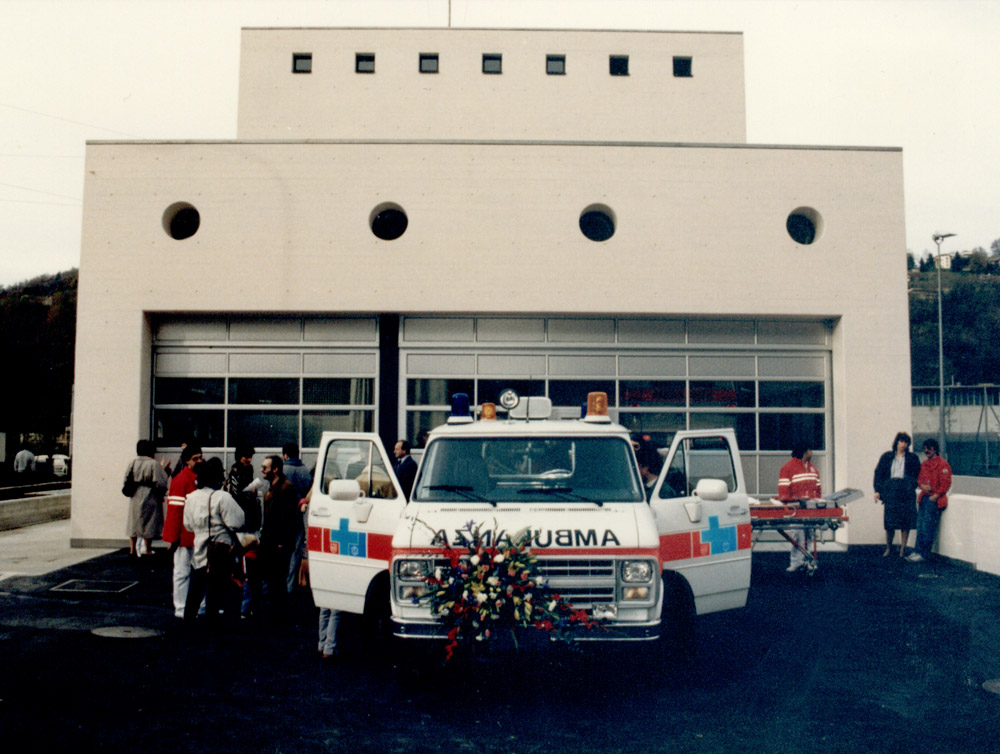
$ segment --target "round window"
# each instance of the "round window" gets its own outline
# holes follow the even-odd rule
[[[407,228],[408,220],[406,213],[399,205],[388,203],[378,206],[373,210],[369,219],[370,226],[374,235],[383,240],[394,240],[403,235]]]
[[[616,227],[615,216],[611,209],[603,205],[596,204],[588,207],[582,212],[579,221],[580,231],[589,239],[596,242],[606,241],[614,235]]]
[[[804,245],[812,244],[820,238],[823,227],[822,218],[816,210],[808,207],[799,207],[790,213],[786,221],[786,229],[791,238],[797,243]]]
[[[192,205],[185,202],[178,202],[169,206],[164,212],[162,219],[164,231],[172,238],[176,240],[182,240],[192,237],[198,230],[200,226],[200,212]]]

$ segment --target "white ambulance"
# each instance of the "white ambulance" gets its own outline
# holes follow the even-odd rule
[[[409,502],[403,496],[379,436],[370,433],[323,433],[308,516],[308,542],[311,584],[316,605],[365,615],[374,622],[388,621],[394,635],[402,639],[445,638],[431,607],[418,599],[424,592],[424,578],[444,556],[446,545],[461,549],[473,528],[510,533],[528,529],[539,572],[553,590],[603,624],[608,630],[580,632],[579,640],[651,640],[674,635],[699,614],[745,606],[750,579],[751,527],[749,506],[734,433],[729,429],[680,432],[674,437],[662,471],[648,499],[627,429],[609,420],[604,393],[592,393],[584,419],[553,420],[550,400],[504,393],[507,418],[474,420],[462,407],[430,434]],[[496,415],[491,404],[484,405],[483,415]]]

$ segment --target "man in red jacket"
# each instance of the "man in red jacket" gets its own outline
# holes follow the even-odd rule
[[[810,448],[801,444],[795,446],[791,452],[792,458],[779,470],[778,494],[779,500],[790,505],[800,504],[803,500],[821,497],[821,484],[817,468],[811,462],[812,452]],[[807,549],[813,545],[814,539],[803,530],[792,529],[788,535],[800,546],[791,548],[788,572],[795,572],[805,564],[805,557],[799,547]]]
[[[922,446],[926,459],[921,466],[918,481],[919,486],[917,532],[915,551],[906,558],[912,562],[921,562],[930,556],[942,512],[948,505],[947,493],[950,489],[952,481],[952,468],[940,455],[940,447],[935,439],[927,439]]]
[[[194,467],[203,460],[202,448],[190,442],[182,450],[180,461],[180,471],[171,481],[166,500],[167,508],[163,530],[162,539],[170,545],[170,551],[173,555],[173,600],[176,617],[183,619],[191,572],[191,562],[195,535],[183,526],[184,503],[186,496],[197,489]]]

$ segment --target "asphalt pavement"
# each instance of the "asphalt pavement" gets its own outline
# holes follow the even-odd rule
[[[1000,696],[983,688],[1000,675],[1000,578],[944,562],[915,564],[881,556],[881,548],[853,547],[848,552],[823,555],[817,575],[785,574],[786,554],[756,553],[748,608],[697,619],[697,656],[689,665],[676,664],[641,645],[571,651],[562,648],[468,659],[441,669],[434,656],[394,662],[384,647],[363,642],[359,621],[346,620],[341,633],[342,658],[322,661],[316,653],[315,614],[307,590],[296,595],[290,624],[271,625],[245,621],[222,633],[183,632],[171,614],[169,560],[165,552],[134,563],[119,549],[41,573],[8,574],[0,580],[0,737],[6,751],[225,752],[844,752],[1000,752]]]

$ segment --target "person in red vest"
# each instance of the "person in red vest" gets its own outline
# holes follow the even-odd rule
[[[907,557],[908,562],[921,562],[930,556],[941,516],[948,503],[947,493],[950,489],[952,481],[952,470],[947,461],[940,456],[940,447],[935,439],[927,439],[922,446],[926,459],[921,466],[918,478],[919,495],[918,500],[917,534],[914,552]]]
[[[188,443],[182,450],[180,461],[180,470],[171,481],[167,497],[167,509],[163,530],[162,539],[170,545],[170,551],[173,556],[173,600],[176,617],[183,618],[191,573],[191,564],[194,542],[194,534],[183,526],[184,505],[186,496],[197,489],[194,467],[203,461],[202,447],[193,443]]]
[[[805,445],[797,444],[791,452],[792,458],[782,466],[779,472],[778,495],[780,502],[791,505],[800,504],[805,500],[821,497],[821,485],[818,470],[811,462],[812,450]],[[805,557],[799,547],[807,549],[813,545],[814,539],[811,534],[807,535],[806,530],[792,530],[788,534],[799,546],[791,549],[789,566],[786,570],[791,573],[799,570],[805,563]]]

